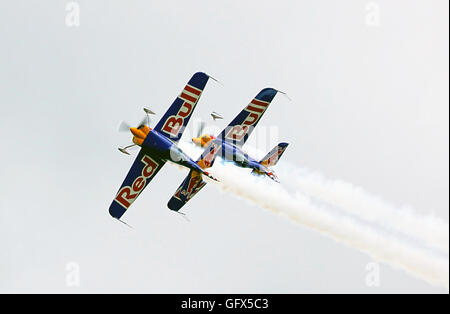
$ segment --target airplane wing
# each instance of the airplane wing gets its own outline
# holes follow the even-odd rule
[[[146,154],[143,149],[141,149],[119,190],[109,208],[109,212],[111,216],[119,220],[126,211],[136,199],[166,162],[158,158],[152,157]]]
[[[178,211],[198,192],[207,184],[202,178],[201,173],[191,170],[188,175],[183,181],[167,204],[169,208],[174,211]]]
[[[217,138],[232,142],[238,146],[242,146],[246,141],[253,130],[256,126],[278,91],[272,88],[265,88],[259,92],[255,98],[250,102],[220,134]]]
[[[168,204],[169,209],[174,211],[178,211],[208,183],[203,181],[201,173],[197,171],[191,170],[180,186],[178,188],[175,193],[169,201]],[[212,167],[213,163],[221,148],[221,145],[217,142],[212,141],[207,147],[197,161],[197,163],[200,167],[204,169]]]
[[[175,143],[179,141],[184,131],[206,84],[209,78],[207,74],[201,72],[197,72],[192,77],[184,88],[179,96],[175,100],[155,127],[154,130],[164,135],[170,139]]]

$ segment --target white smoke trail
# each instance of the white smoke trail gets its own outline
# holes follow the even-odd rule
[[[419,247],[403,240],[392,234],[388,234],[343,214],[325,206],[318,206],[307,196],[298,191],[291,193],[280,184],[275,183],[266,178],[260,178],[250,175],[248,169],[241,169],[229,163],[221,163],[218,159],[210,172],[219,178],[220,182],[214,186],[271,211],[287,216],[293,221],[325,234],[334,239],[368,254],[373,258],[404,270],[430,283],[448,288],[449,266],[448,257],[441,256],[428,249]],[[192,156],[198,155],[199,150],[189,144],[183,144],[182,148]],[[410,233],[406,227],[396,228],[402,229],[406,234]],[[283,181],[287,178],[283,176]],[[292,177],[288,180],[296,179]]]
[[[399,208],[393,206],[385,202],[378,197],[371,195],[361,188],[340,180],[334,180],[326,179],[321,175],[313,173],[304,173],[295,177],[294,183],[298,189],[307,194],[327,203],[340,208],[344,211],[367,221],[375,223],[392,231],[403,233],[405,235],[420,241],[431,247],[436,248],[446,253],[449,253],[449,224],[442,220],[431,215],[427,216],[423,216],[415,214],[412,209],[404,206]]]
[[[350,183],[339,180],[328,179],[318,173],[307,170],[283,161],[278,167],[277,172],[281,180],[286,183],[292,185],[304,193],[316,199],[338,208],[345,212],[368,222],[375,223],[384,228],[391,231],[401,233],[410,238],[419,241],[432,248],[438,249],[447,254],[449,251],[449,224],[443,220],[432,215],[418,215],[410,208],[406,206],[396,207],[384,201],[379,197],[370,194],[363,189]],[[249,150],[253,156],[263,154],[259,151],[250,147]]]

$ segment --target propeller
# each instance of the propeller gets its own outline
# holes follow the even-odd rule
[[[150,127],[151,120],[149,116],[151,114],[155,114],[154,112],[146,108],[143,108],[145,113],[147,114],[145,116],[138,125],[139,128],[141,125],[145,125],[149,127]],[[128,122],[124,121],[121,121],[118,127],[118,131],[121,132],[126,132],[130,131],[131,126]],[[135,144],[134,144],[124,147],[119,147],[118,150],[123,153],[129,155],[128,149],[139,147]]]
[[[150,124],[150,118],[146,115],[147,116],[143,117],[138,125],[138,126],[145,125],[149,126]]]
[[[145,125],[150,126],[151,122],[152,122],[149,116],[149,114],[154,114],[152,111],[146,108],[144,108],[144,110],[146,114],[140,121],[140,122],[137,126]],[[131,127],[132,127],[129,123],[125,121],[121,121],[119,125],[118,130],[120,132],[128,132]]]
[[[130,127],[131,129],[131,124],[130,126],[127,122],[123,121],[121,121],[118,127],[118,131],[121,132],[125,132],[129,131]]]
[[[155,113],[149,109],[144,107],[143,109],[146,114],[146,119],[145,117],[147,124],[147,126],[150,126],[151,120],[149,116],[150,114],[155,115]],[[143,124],[142,122],[141,124]]]
[[[206,124],[204,121],[200,121],[197,127],[196,137],[201,137],[203,133],[204,128]]]
[[[119,125],[118,130],[120,132],[129,132],[131,127],[132,127],[129,123],[125,121],[121,121]],[[135,126],[138,127],[142,125],[148,125],[150,121],[146,115],[145,117],[141,119],[140,123]]]

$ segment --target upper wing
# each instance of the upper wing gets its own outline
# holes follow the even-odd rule
[[[261,91],[251,101],[222,132],[218,137],[220,139],[233,142],[235,145],[240,146],[244,145],[248,138],[270,104],[278,91],[272,88],[266,88]]]
[[[246,141],[275,96],[277,94],[277,90],[270,88],[265,88],[259,92],[257,96],[250,102],[220,134],[217,138],[224,140],[233,142],[236,146],[242,146]]]
[[[136,199],[166,162],[158,158],[152,157],[145,153],[143,149],[141,149],[119,190],[117,194],[109,208],[110,215],[115,218],[120,219],[121,217]]]
[[[197,72],[192,77],[179,96],[175,100],[155,127],[154,130],[166,136],[174,142],[178,142],[180,139],[194,110],[196,105],[209,78],[209,76],[201,72]]]

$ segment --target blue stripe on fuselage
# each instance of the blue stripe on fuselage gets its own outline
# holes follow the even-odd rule
[[[152,129],[144,141],[142,148],[151,155],[156,156],[164,160],[173,162],[201,172],[201,167],[196,163],[174,143],[166,137],[159,133]]]
[[[215,140],[221,145],[221,158],[226,161],[231,161],[235,163],[239,167],[263,170],[264,168],[259,162],[251,157],[240,148],[227,141],[223,141],[219,139]]]
[[[170,150],[174,143],[164,136],[160,134],[154,130],[151,130],[142,144],[142,148],[143,148],[150,153],[155,154],[159,157],[166,160],[170,159]]]

